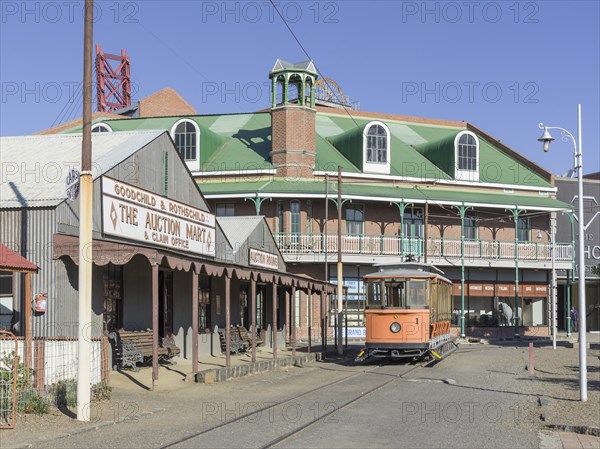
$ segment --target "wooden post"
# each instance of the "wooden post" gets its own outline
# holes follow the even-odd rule
[[[35,340],[35,384],[38,394],[42,395],[45,394],[45,374],[44,370],[45,366],[45,353],[44,340],[40,338]]]
[[[25,365],[27,369],[32,369],[32,302],[31,279],[31,272],[25,272],[25,302],[24,306],[25,318],[25,349],[24,351]]]
[[[158,381],[158,336],[159,316],[158,318],[159,310],[159,294],[158,290],[159,286],[159,269],[158,265],[152,265],[152,390],[154,390],[155,381]]]
[[[533,342],[529,342],[529,374],[530,376],[534,376],[535,374],[534,361],[534,347]]]
[[[287,289],[285,289],[285,322],[288,336],[283,335],[288,339],[286,340],[291,342],[292,334],[292,327],[290,324],[290,298],[288,295]]]
[[[198,302],[199,298],[198,291],[198,276],[200,275],[193,270],[191,271],[192,277],[192,371],[195,375],[198,371],[198,331],[199,333],[198,324],[198,316],[199,306]]]
[[[277,357],[277,298],[277,284],[274,279],[272,286],[272,322],[273,320],[272,327],[272,340],[273,358],[276,359]]]
[[[251,299],[251,326],[252,332],[251,336],[252,340],[252,363],[256,362],[256,337],[257,333],[256,324],[256,281],[253,277],[251,280],[251,287],[250,291]]]
[[[101,340],[101,379],[104,383],[109,384],[109,367],[108,358],[109,344],[107,335],[102,335]]]
[[[296,356],[296,294],[295,296],[296,290],[295,286],[292,286],[291,291],[291,307],[292,313],[291,320],[291,336],[292,356]]]
[[[231,358],[230,354],[231,342],[231,328],[230,305],[231,300],[230,295],[230,278],[229,274],[225,272],[225,297],[226,331],[225,335],[226,337],[226,366],[229,367],[231,366]]]

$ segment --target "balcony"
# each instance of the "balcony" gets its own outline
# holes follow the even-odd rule
[[[422,260],[424,255],[424,238],[402,238],[398,236],[372,235],[342,235],[341,250],[344,255],[383,256],[396,256],[401,259],[408,254],[414,255],[417,260]],[[313,256],[323,254],[326,247],[333,260],[338,250],[338,238],[336,234],[328,234],[326,238],[322,233],[275,233],[274,238],[283,256],[297,256],[308,255]],[[507,261],[516,261],[515,241],[475,240],[464,240],[464,254],[466,260]],[[427,256],[429,261],[453,260],[461,258],[461,239],[451,239],[429,238],[427,246]],[[551,262],[551,243],[543,242],[518,242],[518,261],[545,262]],[[569,268],[572,261],[573,251],[571,243],[555,243],[555,261],[561,265],[556,268]]]

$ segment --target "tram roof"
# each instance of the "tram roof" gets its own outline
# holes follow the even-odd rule
[[[451,283],[450,280],[436,272],[431,272],[413,268],[390,268],[388,269],[380,269],[380,271],[363,276],[364,279],[395,278],[415,278],[438,279]]]

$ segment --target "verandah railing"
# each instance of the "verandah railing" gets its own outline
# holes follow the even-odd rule
[[[371,255],[383,256],[388,255],[405,256],[409,254],[419,257],[424,256],[424,239],[420,238],[382,235],[342,235],[341,244],[341,249],[344,254]],[[320,254],[326,252],[335,254],[338,250],[338,238],[336,234],[325,235],[320,233],[275,233],[274,237],[282,254]],[[465,240],[464,245],[465,257],[469,259],[516,259],[515,241],[478,240]],[[461,239],[429,238],[427,244],[427,256],[434,258],[461,258]],[[520,260],[549,261],[551,257],[551,243],[545,242],[518,242],[518,255]],[[571,243],[555,243],[555,261],[572,261],[572,248]]]

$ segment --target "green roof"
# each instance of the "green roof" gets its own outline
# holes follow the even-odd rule
[[[342,197],[367,197],[373,200],[390,201],[398,201],[437,204],[489,205],[491,207],[508,208],[517,207],[525,209],[557,209],[571,210],[571,205],[547,196],[521,195],[510,193],[496,193],[466,189],[449,189],[421,187],[395,187],[387,184],[343,183]],[[311,181],[289,180],[278,178],[271,180],[264,180],[248,182],[232,182],[198,181],[199,186],[204,195],[209,197],[214,194],[227,195],[270,196],[285,196],[289,194],[325,196],[325,182]],[[329,183],[329,193],[333,200],[337,194],[337,185],[334,181]]]
[[[271,115],[269,111],[252,113],[163,117],[149,118],[129,118],[105,120],[98,119],[94,123],[105,122],[115,131],[161,129],[170,131],[175,123],[182,118],[193,120],[200,127],[200,154],[202,172],[217,171],[221,172],[247,170],[274,169],[270,156],[271,148]],[[407,122],[383,116],[379,120],[389,128],[391,134],[390,175],[415,179],[453,180],[454,175],[454,136],[467,128],[463,126]],[[318,111],[316,118],[316,171],[335,171],[340,164],[345,173],[363,173],[363,128],[374,119],[360,116],[360,112],[353,111],[353,116]],[[523,160],[480,135],[480,168],[479,181],[483,183],[529,186],[535,188],[551,188],[551,183]],[[78,132],[82,128],[78,126],[67,132]]]

